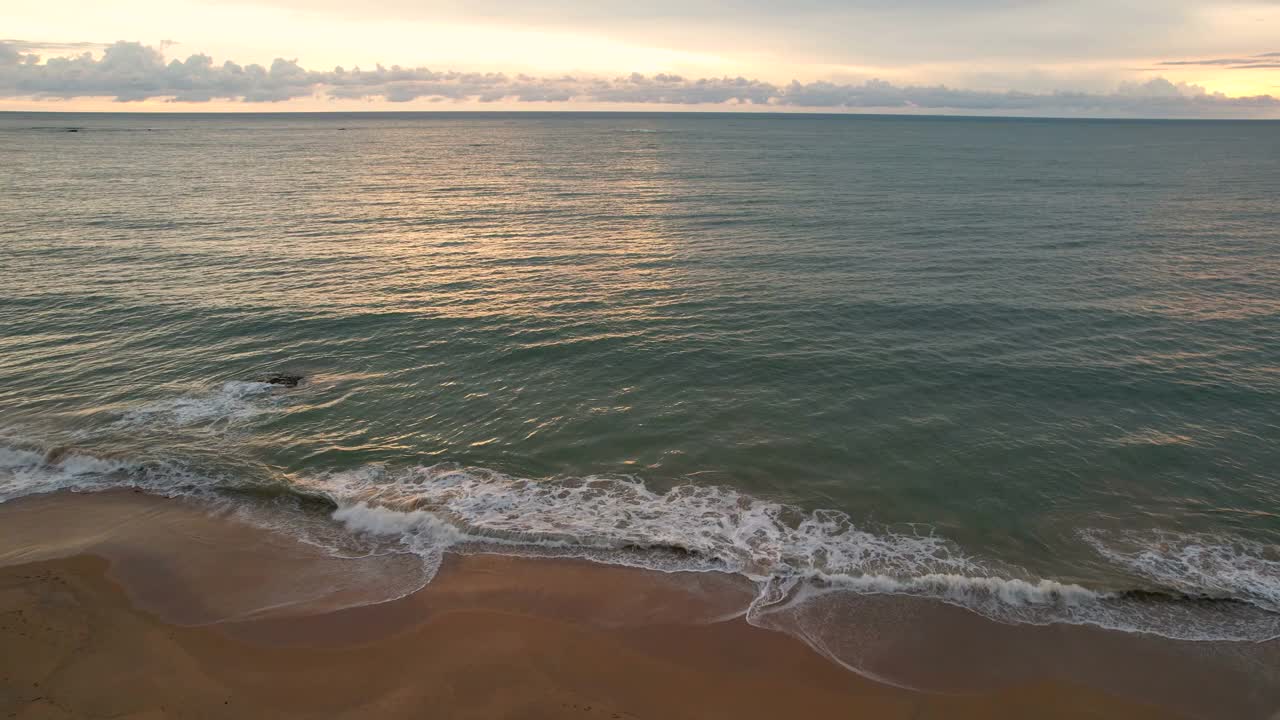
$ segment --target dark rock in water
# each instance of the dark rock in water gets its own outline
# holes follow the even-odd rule
[[[294,388],[298,386],[304,378],[298,375],[276,374],[262,380],[262,382],[289,388]]]

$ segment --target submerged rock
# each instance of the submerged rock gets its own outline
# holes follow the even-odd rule
[[[299,375],[275,374],[263,379],[262,382],[289,388],[295,388],[301,383],[304,377]]]

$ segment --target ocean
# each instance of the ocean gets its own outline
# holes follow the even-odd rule
[[[348,556],[398,554],[420,557],[426,583],[445,552],[548,554],[667,570],[726,571],[757,584],[749,619],[817,597],[897,594],[938,599],[1005,623],[1086,625],[1184,640],[1260,641],[1280,634],[1280,122],[1119,121],[725,114],[425,113],[282,115],[11,114],[0,118],[0,502],[53,491],[129,488],[212,503]],[[281,374],[302,377],[296,388],[270,382]]]

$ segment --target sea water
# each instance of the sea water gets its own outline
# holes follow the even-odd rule
[[[663,569],[722,570],[745,575],[762,588],[752,611],[833,592],[931,596],[1007,622],[1088,624],[1186,639],[1260,640],[1280,635],[1280,123],[1054,120],[718,114],[411,113],[290,115],[0,115],[0,501],[63,489],[129,487],[243,505],[256,517],[337,548],[416,553],[432,568],[446,550],[561,554]],[[296,389],[269,382],[278,372],[304,376]]]

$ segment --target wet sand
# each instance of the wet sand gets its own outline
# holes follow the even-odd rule
[[[953,718],[1107,718],[1242,717],[1239,707],[1217,705],[1210,687],[1207,702],[1186,704],[1174,689],[1181,683],[1174,666],[1143,669],[1171,692],[1157,697],[1134,697],[1046,672],[1003,674],[1000,682],[957,684],[946,692],[925,692],[877,682],[845,669],[794,637],[751,626],[738,615],[752,588],[737,578],[712,574],[666,574],[569,560],[450,554],[430,585],[393,601],[343,609],[361,588],[340,585],[331,595],[312,592],[308,583],[339,568],[313,548],[179,502],[122,492],[34,497],[0,507],[0,718],[307,718],[311,717],[552,718],[775,718],[784,717]],[[963,664],[973,650],[956,645],[992,623],[952,607],[919,615],[949,630],[920,659],[923,665]],[[296,577],[306,601],[281,605],[279,591]],[[1034,648],[1056,636],[1030,634],[1024,640]],[[1106,664],[1107,641],[1087,640]],[[373,569],[407,571],[393,558]],[[889,625],[876,628],[890,638],[899,629]],[[1244,711],[1267,717],[1256,703]]]

